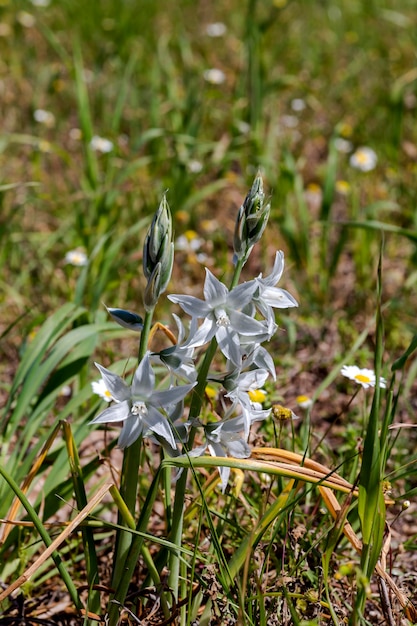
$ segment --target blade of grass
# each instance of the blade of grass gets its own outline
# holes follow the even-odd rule
[[[0,466],[0,473],[4,479],[20,500],[28,514],[41,538],[45,544],[46,548],[44,552],[26,572],[26,573],[0,594],[0,602],[29,579],[32,574],[36,571],[38,564],[43,563],[46,558],[52,557],[63,581],[75,606],[79,610],[83,607],[74,584],[71,576],[65,567],[58,552],[56,551],[59,546],[75,529],[83,519],[87,516],[98,501],[96,496],[89,505],[87,510],[80,513],[58,538],[52,541],[35,510],[19,487],[5,469]],[[100,496],[100,501],[108,488],[108,484],[106,488]]]
[[[94,534],[91,528],[85,525],[81,528],[86,567],[87,581],[90,591],[88,599],[88,605],[92,612],[97,612],[100,608],[100,595],[98,591],[94,589],[94,586],[100,584],[98,561],[95,546]],[[75,497],[78,509],[82,510],[86,508],[88,504],[83,477],[83,471],[81,467],[77,447],[72,432],[70,424],[64,420],[61,424],[67,449],[68,456],[74,488]]]

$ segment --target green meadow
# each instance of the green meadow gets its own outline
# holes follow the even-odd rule
[[[408,626],[417,622],[417,360],[417,185],[417,4],[411,0],[243,0],[157,2],[150,0],[0,0],[0,625],[39,625],[318,626]]]

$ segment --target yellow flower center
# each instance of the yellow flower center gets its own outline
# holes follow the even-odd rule
[[[296,397],[296,402],[300,404],[306,402],[307,402],[311,399],[308,396],[304,395],[300,395]]]
[[[343,194],[347,194],[350,190],[350,186],[348,182],[344,180],[340,180],[336,181],[336,189],[339,193]]]
[[[357,152],[356,158],[357,156],[357,161],[362,164],[365,164],[369,162],[369,157],[366,153],[362,152]]]
[[[188,242],[190,242],[198,237],[198,235],[196,232],[196,231],[189,229],[191,230],[187,230],[184,234]]]
[[[357,374],[356,373],[355,378],[358,382],[365,383],[371,383],[371,379],[367,376],[362,374]]]
[[[267,396],[264,390],[260,389],[256,390],[250,390],[248,393],[249,397],[253,403],[254,402],[263,403],[266,399]]]

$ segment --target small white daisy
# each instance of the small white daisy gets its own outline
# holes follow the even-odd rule
[[[306,108],[306,104],[304,100],[300,98],[296,98],[291,101],[291,106],[292,110],[296,112],[300,112],[304,110]]]
[[[84,266],[88,264],[88,258],[85,252],[79,249],[75,249],[67,252],[65,256],[65,262],[71,265],[80,267]]]
[[[55,122],[55,117],[53,113],[49,111],[42,109],[36,109],[33,114],[34,120],[39,123],[43,124],[48,127],[50,127],[54,126]]]
[[[335,184],[335,190],[340,194],[345,196],[349,194],[350,190],[350,186],[348,182],[344,180],[337,180]]]
[[[199,160],[195,159],[191,159],[187,164],[187,168],[189,172],[193,173],[197,173],[201,172],[203,168],[203,164]]]
[[[296,401],[299,407],[303,409],[307,409],[311,407],[313,403],[312,399],[309,396],[305,395],[301,395],[297,396]]]
[[[341,369],[341,374],[351,380],[352,380],[361,385],[366,389],[370,387],[375,387],[376,382],[376,378],[374,370],[366,368],[360,368],[356,366],[350,366],[344,365]],[[386,387],[386,380],[382,377],[380,377],[379,385],[382,389]]]
[[[59,393],[60,396],[63,397],[67,397],[71,396],[72,392],[71,386],[69,385],[64,385],[61,389]]]
[[[113,142],[105,138],[94,135],[91,140],[90,145],[93,150],[103,153],[108,153],[112,151],[114,146]]]
[[[214,85],[220,85],[224,83],[226,79],[225,73],[221,70],[217,68],[212,68],[204,71],[203,76],[206,81]]]
[[[375,152],[372,148],[364,146],[357,149],[351,156],[349,162],[351,166],[363,172],[367,172],[372,170],[376,167],[377,161],[377,156]]]
[[[292,129],[297,127],[299,123],[299,121],[297,117],[292,115],[283,115],[281,118],[281,122],[284,127]]]
[[[104,380],[102,379],[97,380],[99,381],[95,381],[91,382],[91,384],[93,392],[107,402],[111,402],[113,399],[110,393],[107,388]]]
[[[25,11],[19,11],[17,14],[16,18],[19,23],[24,27],[27,28],[31,28],[36,24],[36,20],[34,16],[29,13]]]
[[[198,236],[196,232],[192,230],[188,230],[182,235],[177,238],[175,242],[175,248],[178,250],[184,251],[188,253],[193,253],[197,252],[201,249],[205,242],[200,238]]]
[[[225,24],[221,22],[214,22],[216,23],[211,23],[207,25],[205,31],[208,36],[215,38],[223,36],[226,32],[227,28]]]

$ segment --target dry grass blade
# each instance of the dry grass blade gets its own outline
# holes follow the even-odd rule
[[[290,466],[297,466],[297,471],[300,475],[301,479],[303,475],[313,478],[315,482],[323,481],[326,485],[348,493],[352,492],[356,496],[358,491],[347,481],[332,470],[319,463],[314,461],[299,454],[282,449],[276,448],[252,448],[251,457],[264,462],[270,462],[275,466],[279,467]]]
[[[40,453],[27,476],[23,482],[21,487],[21,491],[26,494],[33,480],[37,474],[44,461],[46,456],[60,429],[60,424],[57,424],[45,443]],[[16,496],[6,517],[7,519],[0,538],[0,547],[4,543],[11,530],[18,511],[21,504],[20,499]]]
[[[51,555],[72,533],[91,512],[95,507],[103,498],[113,485],[112,483],[105,483],[91,499],[87,506],[82,509],[70,523],[51,544],[20,577],[5,589],[0,595],[0,602],[6,598],[16,589],[29,580],[36,571]]]

